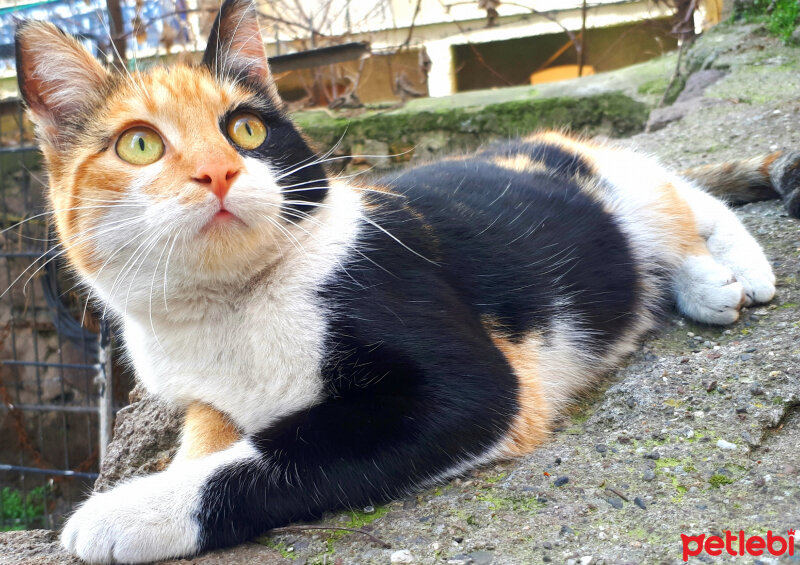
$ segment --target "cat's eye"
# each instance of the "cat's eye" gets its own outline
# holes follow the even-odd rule
[[[256,149],[264,142],[267,136],[267,128],[263,121],[254,115],[249,113],[236,113],[228,120],[227,129],[229,137],[235,144],[243,149],[248,150]]]
[[[161,137],[152,129],[142,126],[137,126],[127,130],[120,135],[116,145],[116,151],[119,157],[125,161],[135,165],[148,165],[153,163],[160,159],[164,152],[164,143]]]

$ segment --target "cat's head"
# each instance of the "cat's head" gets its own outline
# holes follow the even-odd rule
[[[109,72],[75,39],[48,23],[28,21],[18,25],[16,39],[18,81],[45,156],[57,231],[70,262],[86,280],[95,282],[107,296],[109,281],[130,278],[131,266],[155,274],[168,255],[199,280],[245,272],[275,260],[303,234],[302,224],[310,225],[329,189],[319,160],[283,112],[263,47],[254,5],[248,0],[227,0],[221,7],[200,66],[157,67],[145,72]]]

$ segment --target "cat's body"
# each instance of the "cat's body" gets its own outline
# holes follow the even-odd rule
[[[250,4],[233,0],[223,6],[202,68],[155,71],[131,83],[106,77],[89,63],[80,79],[104,94],[89,104],[65,106],[74,77],[60,78],[57,91],[38,70],[43,64],[27,41],[32,25],[18,35],[20,82],[44,143],[61,240],[79,242],[67,251],[73,266],[120,320],[131,362],[148,390],[189,409],[181,452],[169,469],[92,496],[67,523],[62,538],[66,547],[90,562],[145,562],[238,543],[271,528],[343,507],[359,507],[400,496],[495,458],[527,453],[544,440],[554,419],[571,398],[630,353],[670,299],[689,317],[708,323],[732,323],[743,305],[771,300],[775,278],[758,244],[723,204],[653,161],[630,152],[547,133],[410,170],[363,186],[327,179],[314,156],[278,108]],[[258,147],[242,150],[230,125],[247,110],[247,144],[262,119],[271,131]],[[128,149],[112,143],[143,124],[161,136],[160,155],[140,129]],[[776,156],[752,163],[746,173],[768,181]],[[53,45],[67,41],[47,26],[39,27]],[[82,57],[68,42],[61,57]],[[103,125],[78,134],[79,125]]]

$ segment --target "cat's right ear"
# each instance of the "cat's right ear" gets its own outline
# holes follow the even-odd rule
[[[32,121],[37,125],[41,140],[57,147],[65,126],[78,123],[81,116],[103,92],[110,75],[94,57],[73,37],[68,35],[49,22],[29,21],[18,22],[15,33],[16,69],[20,93],[29,109]]]

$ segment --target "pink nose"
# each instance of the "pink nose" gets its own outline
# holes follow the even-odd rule
[[[207,186],[208,190],[217,196],[221,202],[225,198],[240,170],[234,167],[229,163],[213,163],[201,165],[191,179]]]

